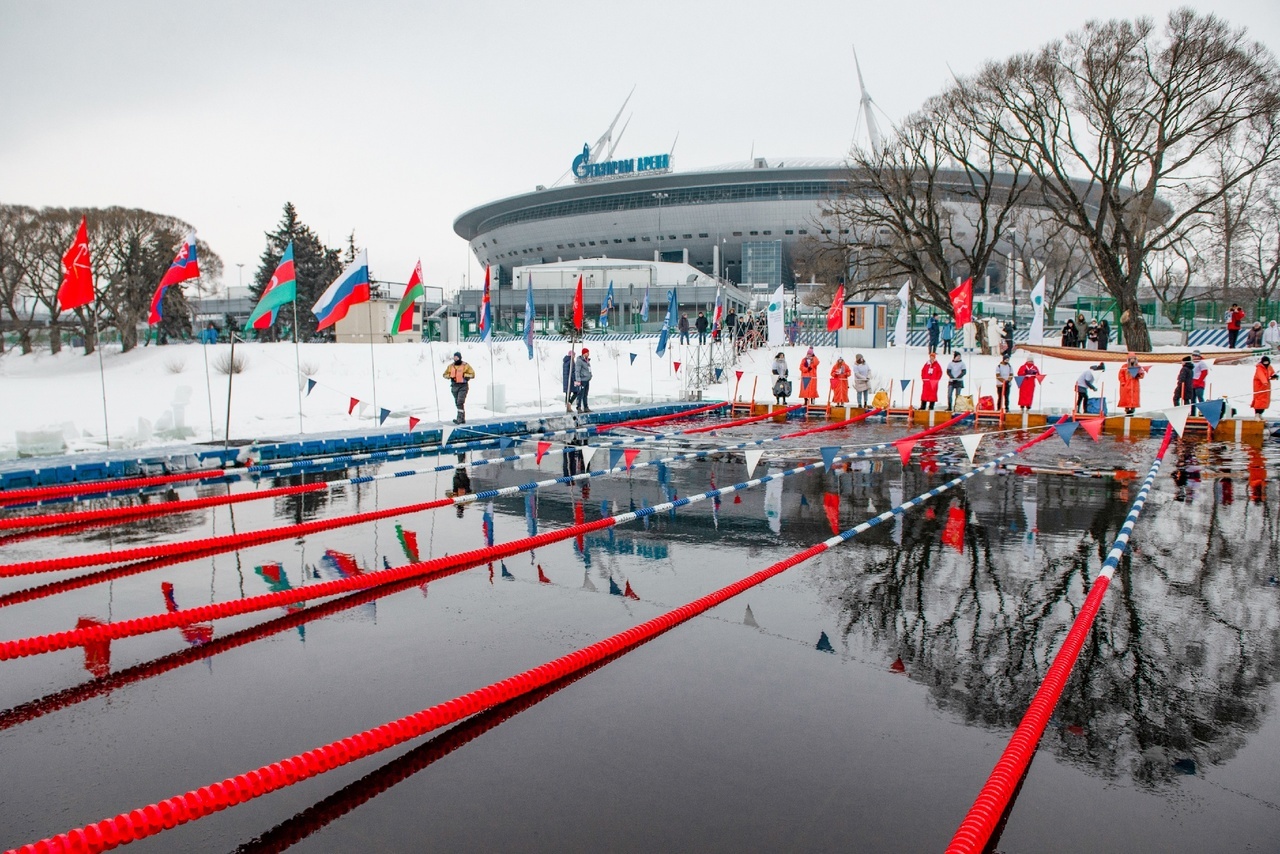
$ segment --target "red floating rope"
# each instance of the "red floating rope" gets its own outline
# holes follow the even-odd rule
[[[698,408],[660,416],[605,425],[598,425],[598,432],[606,432],[610,430],[621,428],[630,428],[653,425],[683,419],[713,411],[728,406],[727,401]]]

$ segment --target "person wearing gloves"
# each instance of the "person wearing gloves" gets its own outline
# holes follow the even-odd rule
[[[1118,406],[1126,411],[1126,415],[1133,415],[1136,409],[1140,407],[1140,382],[1146,375],[1146,370],[1140,366],[1135,354],[1129,353],[1126,363],[1119,373],[1119,393]]]
[[[469,381],[475,377],[475,373],[472,367],[463,360],[461,352],[455,352],[451,363],[446,366],[443,377],[450,380],[450,391],[454,398],[457,412],[453,424],[465,424],[465,411],[464,407],[468,392]]]
[[[788,368],[783,352],[778,352],[772,365],[771,373],[775,378],[773,386],[773,391],[777,404],[784,405],[791,391],[791,385],[788,379]]]
[[[818,396],[817,371],[820,363],[811,346],[801,361],[799,366],[801,381],[800,397],[805,401],[806,405],[814,405]]]
[[[1251,405],[1257,417],[1261,419],[1265,410],[1269,407],[1271,395],[1271,383],[1277,378],[1277,374],[1271,367],[1271,359],[1267,356],[1263,356],[1256,367],[1253,379],[1253,395]]]
[[[852,372],[849,366],[842,357],[838,357],[830,373],[830,378],[832,398],[832,403],[836,405],[847,405],[849,401],[848,395],[849,387],[849,378]]]
[[[955,352],[952,361],[948,363],[945,370],[948,380],[948,410],[953,411],[955,398],[960,396],[964,386],[963,380],[967,373],[967,369],[962,361],[960,352]]]
[[[589,352],[588,348],[583,348],[574,363],[573,372],[574,386],[577,390],[576,399],[576,408],[579,413],[591,413],[588,403],[589,386],[592,375]]]
[[[1036,377],[1042,374],[1034,362],[1034,354],[1028,353],[1024,364],[1018,370],[1017,375],[1023,378],[1019,391],[1019,406],[1025,412],[1031,408],[1035,393],[1037,382]]]
[[[1100,363],[1085,369],[1076,381],[1076,411],[1080,413],[1088,413],[1088,407],[1089,393],[1097,391],[1094,371],[1105,371],[1105,363]]]

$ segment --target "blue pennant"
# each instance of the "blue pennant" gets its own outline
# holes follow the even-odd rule
[[[717,367],[714,371],[715,380],[718,381],[721,379],[723,372],[723,368]]]
[[[379,415],[379,425],[381,426],[389,416],[392,412],[386,408],[380,408]]]
[[[317,382],[313,379],[307,378],[307,385],[306,394],[308,397],[317,384]]]
[[[508,448],[512,446],[514,441],[513,439],[509,437],[504,436],[499,438],[498,443],[500,449],[504,449]]]
[[[1055,430],[1065,443],[1069,446],[1072,434],[1079,428],[1079,422],[1073,420],[1059,421],[1054,427]]]
[[[611,576],[609,579],[609,591],[611,595],[622,596],[623,592],[614,581]]]
[[[1024,381],[1025,377],[1023,376],[1016,376],[1012,379],[1014,379],[1015,385],[1020,389]]]
[[[637,358],[637,354],[635,353],[629,353],[630,363],[630,364],[634,364],[635,359]]]
[[[816,645],[816,650],[834,654],[835,651],[825,631],[820,632],[820,637]]]
[[[911,379],[900,379],[901,388],[904,392],[908,388],[911,383]]]
[[[809,502],[808,502],[806,497],[801,493],[800,500],[800,506],[809,506]]]
[[[1201,415],[1205,418],[1209,425],[1210,429],[1216,429],[1225,412],[1225,402],[1221,400],[1215,400],[1197,404]]]
[[[501,570],[501,574],[502,578],[507,579],[514,579],[514,577],[508,570],[504,562],[500,562]]]
[[[827,470],[830,471],[840,450],[839,446],[821,446],[820,452]]]
[[[609,454],[609,463],[608,468],[612,469],[618,467],[619,464],[623,457],[623,451],[620,449],[610,449]]]

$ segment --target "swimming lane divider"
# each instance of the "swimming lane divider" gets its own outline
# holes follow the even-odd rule
[[[908,501],[734,583],[627,630],[503,680],[404,717],[241,774],[10,851],[9,854],[35,854],[46,851],[99,852],[148,837],[270,793],[404,743],[580,673],[609,658],[619,656],[783,572],[925,502],[1016,455],[1055,433],[1052,427],[1040,435],[1006,453]],[[666,507],[659,506],[599,521],[605,523],[630,521]],[[740,485],[705,494],[711,498],[737,489]],[[819,462],[798,470],[823,466]]]
[[[646,508],[466,552],[293,589],[260,594],[256,596],[165,612],[148,616],[0,642],[0,661],[50,652],[170,629],[187,624],[225,618],[372,587],[409,578],[420,578],[425,581],[449,576],[472,567],[599,530],[751,488],[800,473],[823,470],[825,461],[810,463],[736,484],[658,504]],[[885,442],[834,458],[833,462],[855,459],[892,446],[893,442]],[[917,439],[942,425],[906,438]],[[574,477],[605,475],[607,470]],[[949,424],[966,418],[968,414],[957,416]]]
[[[1037,747],[1090,630],[1120,559],[1127,550],[1130,537],[1171,442],[1172,429],[1167,427],[1159,450],[1104,563],[1086,599],[1023,717],[972,806],[956,831],[946,850],[948,854],[976,854],[985,850],[996,828],[1004,815]]]
[[[244,532],[183,542],[161,544],[80,555],[72,555],[0,565],[0,578],[27,575],[105,564],[178,556],[189,553],[208,554],[210,549],[230,550],[386,518],[431,510],[535,490],[548,486],[574,483],[581,480],[708,456],[730,450],[738,450],[793,438],[789,434],[776,436],[654,460],[517,485],[503,488],[345,516],[340,516],[255,531]],[[904,439],[919,439],[944,429],[970,416],[966,413]],[[358,484],[412,473],[396,473],[347,479],[345,483]],[[473,461],[470,468],[500,463],[516,457]],[[875,414],[874,410],[841,423],[845,426]],[[625,443],[632,440],[624,439],[611,444]],[[875,448],[887,447],[890,443],[883,443]],[[655,437],[636,437],[650,441]]]

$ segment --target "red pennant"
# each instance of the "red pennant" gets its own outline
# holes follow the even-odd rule
[[[625,585],[624,596],[631,599],[638,601],[640,598],[633,590],[628,580]]]
[[[913,450],[917,443],[917,440],[904,439],[893,443],[898,450],[901,458],[902,464],[905,466],[909,464],[910,457]]]
[[[681,366],[681,362],[676,361],[678,362],[673,362],[673,365],[675,373],[679,373],[678,372]]]
[[[536,449],[536,455],[535,460],[539,465],[543,457],[551,447],[551,443],[548,441],[538,441]]]
[[[736,370],[735,372],[737,381],[740,381],[744,373],[744,371],[740,370]]]
[[[537,567],[538,579],[540,583],[550,584],[551,582],[549,578],[545,574],[540,564],[538,564]]]
[[[925,514],[925,519],[932,520],[936,519],[936,512],[933,507],[929,506],[930,507],[926,507]]]
[[[1046,374],[1039,374],[1035,376],[1035,378],[1037,383],[1042,384],[1046,378]]]
[[[360,401],[356,398],[352,397],[349,402],[348,415],[352,414],[355,408],[359,405]]]
[[[948,510],[948,519],[941,536],[942,544],[952,547],[958,552],[964,554],[965,510],[960,507],[953,507]]]
[[[630,470],[634,462],[640,453],[640,449],[636,448],[631,449],[626,449],[623,451],[623,455],[625,463],[625,469]]]
[[[1104,417],[1100,417],[1086,419],[1079,422],[1081,428],[1085,430],[1095,442],[1099,440],[1099,437],[1104,425]]]
[[[890,666],[890,670],[895,673],[905,673],[905,666],[901,658],[896,658]]]
[[[740,495],[735,494],[734,496],[733,503],[736,504],[741,504],[742,500]]]
[[[409,430],[411,431],[419,424],[421,419],[409,415]]]
[[[826,517],[834,534],[840,533],[839,520],[839,495],[835,493],[825,493],[823,496],[823,501]]]

